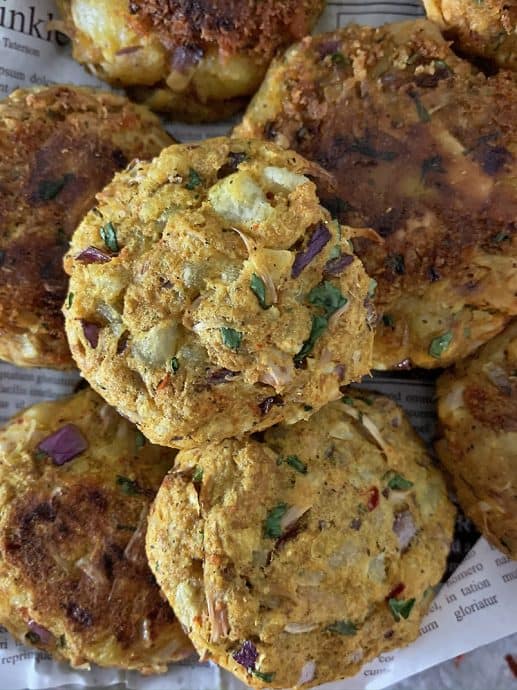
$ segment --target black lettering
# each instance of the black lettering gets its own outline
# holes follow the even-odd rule
[[[37,37],[42,40],[44,40],[39,30],[39,25],[45,22],[41,18],[36,20],[35,13],[35,9],[34,5],[29,7],[30,12],[29,17],[29,28],[28,35]],[[53,17],[49,12],[49,20]]]
[[[19,11],[11,10],[10,13],[11,17],[10,22],[9,29],[23,33],[25,32],[25,18],[23,13]],[[16,28],[15,23],[18,16],[20,19],[20,28]]]

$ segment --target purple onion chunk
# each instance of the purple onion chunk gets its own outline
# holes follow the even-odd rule
[[[297,278],[308,264],[314,259],[316,255],[320,253],[325,245],[331,240],[331,234],[327,227],[323,222],[318,222],[309,240],[305,250],[297,253],[292,268],[291,274],[293,278]]]
[[[111,261],[111,256],[102,251],[97,248],[92,246],[89,246],[81,252],[76,256],[76,260],[84,264],[101,263],[105,263]]]
[[[279,406],[283,406],[284,402],[283,398],[279,395],[274,395],[276,396],[271,396],[266,398],[261,402],[260,402],[258,406],[260,410],[262,415],[266,415],[271,409],[275,405]]]
[[[77,426],[73,424],[67,424],[55,432],[41,441],[36,448],[52,458],[54,464],[59,466],[68,462],[83,452],[88,448],[88,443]]]
[[[327,40],[319,43],[316,47],[316,49],[321,59],[325,58],[326,56],[334,54],[340,50],[341,46],[341,42],[338,40]]]
[[[251,641],[247,640],[243,642],[243,643],[240,649],[236,651],[232,654],[233,659],[238,663],[247,669],[254,669],[257,660],[259,655],[257,650],[254,644]]]
[[[225,368],[220,368],[222,369],[213,370],[208,373],[206,379],[206,383],[209,385],[216,385],[224,383],[234,378],[240,374],[240,372],[232,371]]]
[[[172,69],[181,73],[185,73],[189,69],[197,65],[204,55],[203,49],[197,46],[189,45],[184,45],[176,48],[173,53],[171,61],[171,65]]]
[[[96,349],[99,339],[99,325],[83,320],[81,321],[84,335],[86,339],[92,348]]]
[[[354,260],[354,256],[349,254],[343,254],[335,258],[329,260],[325,265],[324,270],[324,274],[327,276],[338,277]]]
[[[44,645],[50,644],[54,641],[54,637],[52,633],[32,619],[30,619],[28,623],[29,632],[26,636],[28,640],[34,643],[40,643]]]

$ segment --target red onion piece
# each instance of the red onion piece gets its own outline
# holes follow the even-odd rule
[[[323,222],[318,222],[309,240],[305,250],[297,253],[292,268],[291,274],[293,278],[297,278],[303,270],[321,251],[331,238],[331,233]]]
[[[204,53],[203,49],[197,46],[191,46],[187,45],[178,47],[174,50],[171,61],[171,66],[173,70],[180,72],[185,72],[190,68],[198,64],[203,57]]]
[[[72,424],[67,424],[55,432],[41,441],[37,447],[38,450],[42,451],[52,458],[55,465],[62,465],[68,462],[83,452],[88,448],[88,443],[78,428]]]
[[[32,619],[30,619],[28,623],[28,627],[31,633],[38,636],[40,643],[45,645],[53,642],[54,638],[53,634],[48,630],[42,626]]]
[[[344,270],[347,267],[354,261],[354,256],[349,254],[343,254],[333,259],[331,259],[325,264],[324,271],[324,275],[334,277],[339,276]]]
[[[75,257],[77,261],[84,264],[99,263],[105,263],[111,261],[111,256],[102,251],[97,248],[92,246],[89,246],[81,252]]]
[[[97,347],[99,338],[99,325],[83,320],[81,321],[84,335],[90,346],[94,349]]]
[[[258,405],[262,415],[266,415],[271,409],[275,405],[279,406],[283,406],[284,402],[282,396],[278,395],[274,395],[276,396],[271,396],[266,398],[261,402]]]
[[[243,643],[240,649],[233,653],[232,656],[235,661],[247,669],[253,669],[257,660],[259,655],[257,650],[254,644],[251,641],[247,640],[243,642]]]

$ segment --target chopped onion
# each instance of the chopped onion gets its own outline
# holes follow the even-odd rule
[[[97,347],[99,338],[99,325],[83,320],[81,321],[84,335],[90,346],[94,349]]]
[[[362,425],[369,433],[377,444],[386,455],[390,448],[388,444],[386,444],[379,430],[373,421],[366,414],[362,414],[356,409],[348,404],[344,404],[344,412],[348,415],[359,421]]]
[[[314,679],[315,675],[316,666],[314,661],[309,661],[301,668],[300,676],[298,680],[297,685],[301,685],[310,682]]]
[[[292,372],[286,367],[274,365],[270,365],[266,371],[260,374],[259,381],[264,384],[272,386],[276,390],[285,386],[292,381]]]
[[[220,600],[215,598],[207,591],[206,598],[210,622],[211,624],[211,642],[218,642],[223,637],[227,637],[229,633],[229,627],[226,604]]]
[[[89,246],[81,252],[75,257],[77,261],[84,264],[101,263],[105,263],[111,261],[112,257],[104,252],[93,246]]]
[[[305,250],[298,252],[293,263],[291,274],[293,278],[297,278],[308,264],[314,259],[316,255],[320,253],[325,245],[329,242],[332,236],[326,225],[322,222],[319,222],[314,229],[305,249]]]
[[[505,395],[511,396],[512,392],[512,385],[507,373],[503,368],[493,363],[490,363],[483,368],[487,377],[494,386]]]
[[[28,623],[28,627],[31,633],[35,635],[39,638],[39,642],[44,645],[54,642],[54,635],[47,629],[40,625],[31,618]]]
[[[280,521],[280,528],[283,534],[285,532],[293,525],[307,512],[311,509],[312,505],[302,507],[292,506],[287,510],[283,516]]]
[[[284,631],[291,634],[301,634],[305,633],[310,632],[318,628],[318,624],[308,623],[291,623],[284,626]]]
[[[406,550],[417,531],[417,529],[412,514],[408,509],[404,511],[396,514],[393,524],[393,531],[396,535],[398,539],[400,548],[403,553]]]
[[[240,649],[236,651],[232,654],[232,658],[238,663],[247,669],[252,669],[254,668],[259,656],[258,652],[253,642],[246,640],[243,643]]]
[[[71,424],[67,424],[40,442],[37,448],[52,458],[55,465],[62,465],[68,462],[83,452],[88,448],[88,443],[77,426]]]

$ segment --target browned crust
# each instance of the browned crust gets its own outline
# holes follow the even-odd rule
[[[209,44],[215,44],[222,55],[233,55],[240,52],[253,54],[264,62],[269,62],[277,49],[306,35],[324,6],[324,0],[284,0],[280,2],[276,0],[144,0],[129,0],[129,12],[140,20],[140,26],[148,30],[152,28],[158,35],[164,46],[171,50],[186,45],[191,51],[203,51]]]
[[[138,110],[124,98],[88,89],[61,86],[40,90],[17,92],[4,101],[0,114],[0,329],[3,338],[24,334],[30,328],[38,332],[37,361],[16,363],[62,368],[73,366],[65,337],[61,308],[67,292],[67,283],[62,267],[62,259],[76,225],[93,204],[95,194],[134,157],[148,157],[158,153],[163,146],[172,141],[146,111]]]

